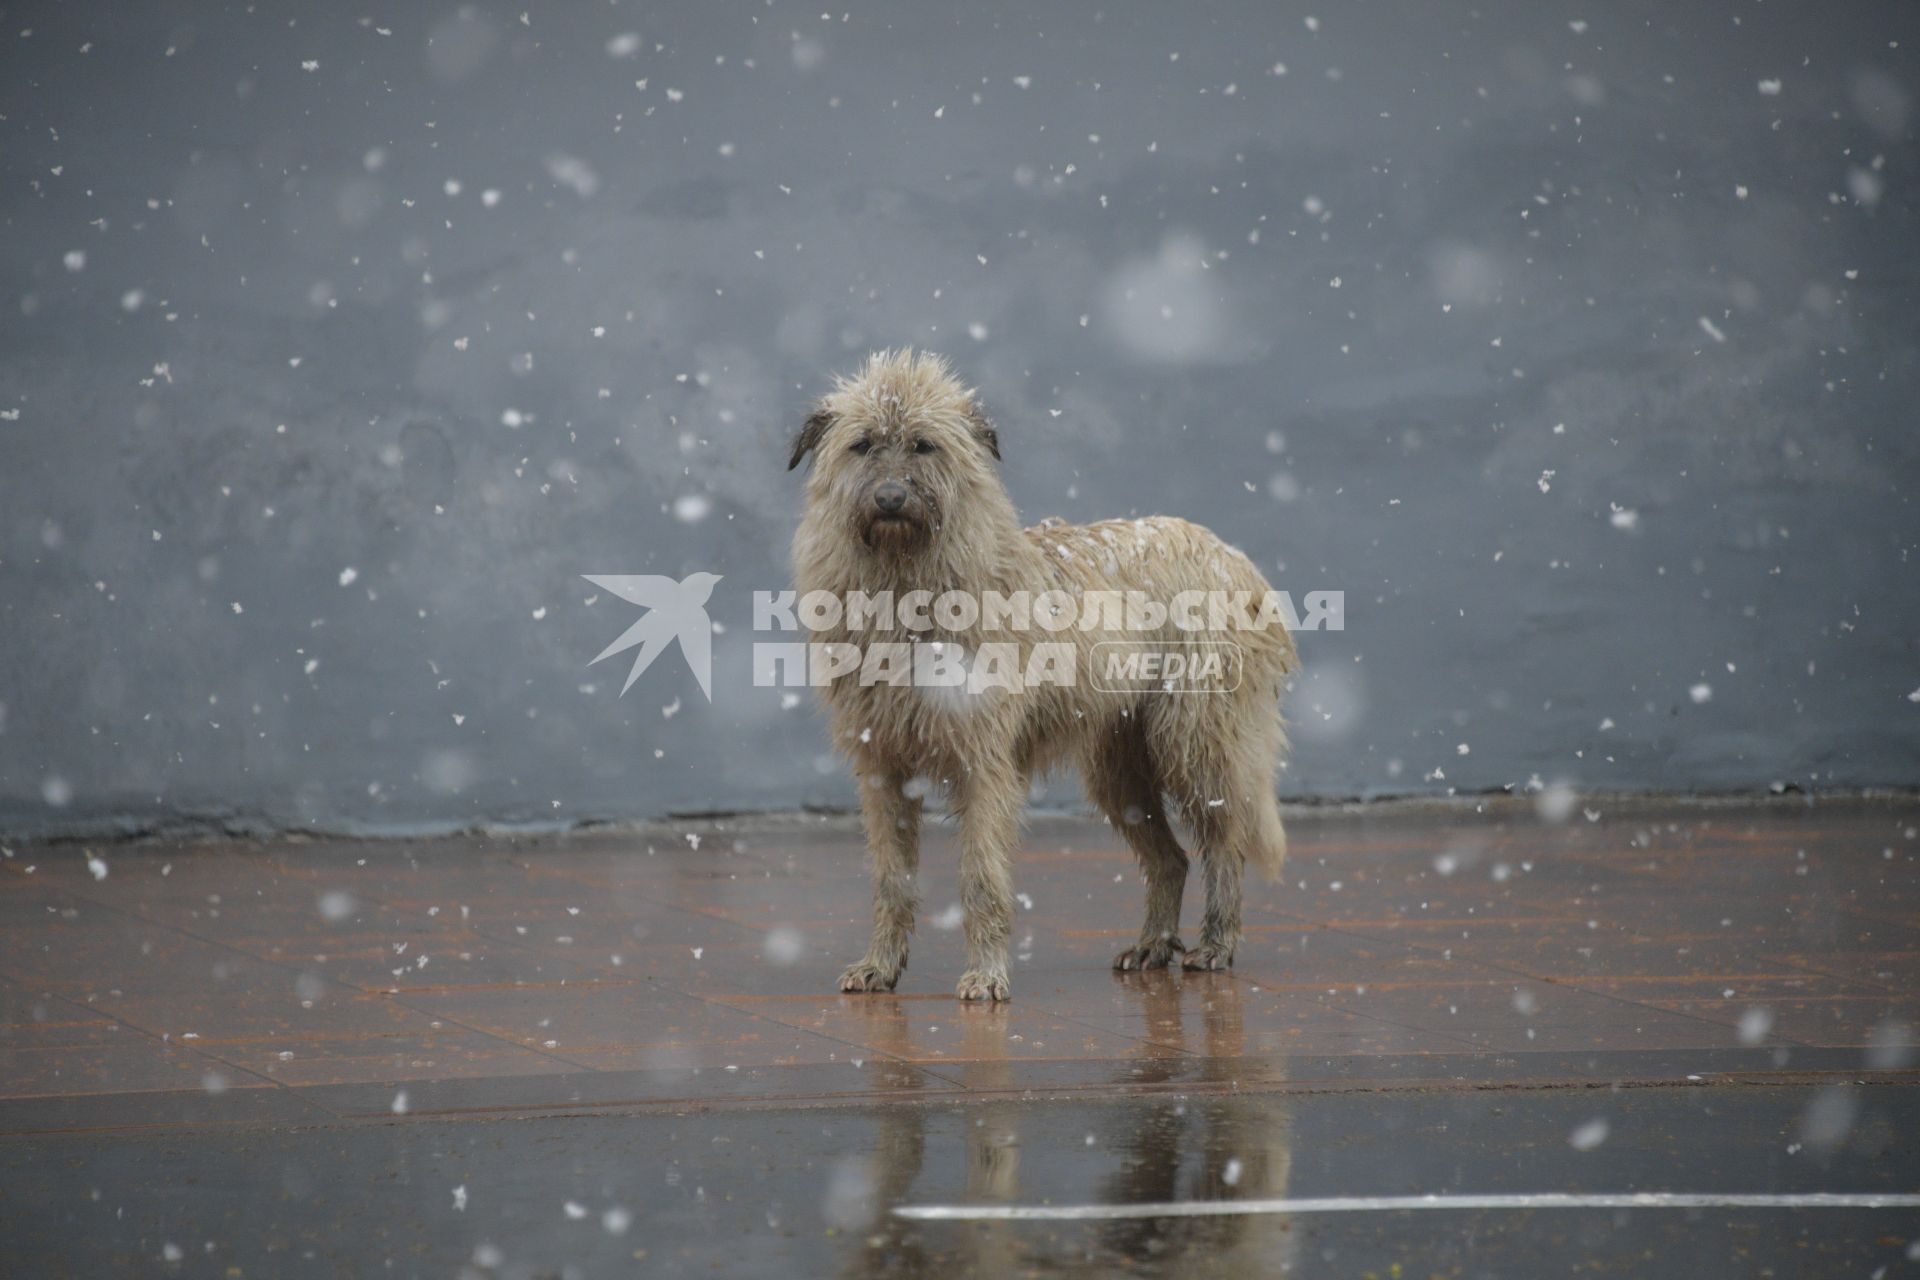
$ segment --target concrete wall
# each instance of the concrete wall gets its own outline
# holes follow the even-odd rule
[[[1910,785],[1919,755],[1918,151],[1920,10],[1911,5],[1382,3],[1139,5],[784,4],[401,6],[369,21],[334,5],[14,5],[0,45],[0,832],[213,818],[264,826],[403,829],[848,802],[813,710],[749,684],[749,591],[780,586],[799,488],[783,461],[808,399],[870,348],[909,343],[950,352],[998,418],[1012,491],[1030,517],[1165,512],[1201,519],[1250,552],[1281,588],[1346,590],[1347,631],[1304,636],[1289,795],[1348,796],[1567,781],[1582,789]],[[579,574],[721,572],[713,704],[672,657],[618,698],[625,662],[586,663],[638,614]]]

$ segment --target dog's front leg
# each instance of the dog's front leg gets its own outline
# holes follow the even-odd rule
[[[922,801],[905,793],[907,778],[888,772],[862,774],[859,783],[873,882],[873,934],[865,957],[842,972],[839,988],[849,992],[892,990],[906,965],[909,941],[914,926],[917,898],[918,841]]]
[[[1006,958],[1012,908],[1011,856],[1018,836],[1019,817],[1026,793],[1024,779],[1009,763],[976,764],[956,789],[963,844],[959,880],[969,964],[955,989],[962,1000],[1004,1001],[1011,997]]]

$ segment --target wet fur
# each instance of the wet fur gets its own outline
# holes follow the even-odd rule
[[[962,830],[960,881],[968,962],[956,991],[963,1000],[1009,998],[1006,953],[1012,910],[1011,860],[1032,775],[1062,764],[1078,767],[1089,794],[1137,855],[1147,880],[1146,916],[1138,942],[1114,959],[1119,969],[1165,967],[1178,954],[1187,969],[1225,969],[1241,939],[1241,870],[1248,859],[1277,876],[1287,845],[1273,784],[1285,741],[1278,700],[1296,654],[1285,629],[1179,632],[1169,621],[1159,636],[1169,641],[1230,640],[1242,650],[1242,680],[1232,693],[1168,694],[1153,686],[1104,692],[1089,681],[1093,645],[1142,633],[1071,630],[921,632],[918,639],[955,641],[971,652],[988,643],[1065,642],[1078,646],[1077,683],[955,699],[950,693],[840,679],[822,689],[835,743],[857,775],[873,873],[875,922],[867,954],[841,976],[845,991],[891,990],[905,966],[915,917],[921,802],[908,783],[922,776],[945,788]],[[1180,590],[1268,591],[1255,565],[1202,526],[1168,517],[1022,527],[998,473],[999,438],[974,398],[939,357],[907,351],[877,354],[823,398],[795,441],[790,467],[814,457],[792,557],[798,591],[934,592],[1141,590],[1166,603]],[[1206,899],[1198,943],[1188,950],[1178,936],[1188,857],[1169,823],[1176,814],[1193,831]],[[817,642],[908,641],[909,631],[848,630],[842,625],[810,635]],[[875,490],[882,484],[902,485],[909,492],[899,520],[876,520]]]

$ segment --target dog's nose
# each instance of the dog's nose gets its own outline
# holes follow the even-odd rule
[[[882,513],[890,515],[897,513],[904,507],[909,495],[906,486],[896,482],[886,482],[877,487],[873,493],[874,502]]]

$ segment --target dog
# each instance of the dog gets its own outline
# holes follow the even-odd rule
[[[1166,968],[1177,953],[1188,970],[1227,969],[1241,940],[1241,868],[1249,860],[1277,876],[1287,847],[1274,782],[1286,741],[1279,700],[1297,660],[1293,639],[1279,618],[1177,607],[1183,594],[1274,599],[1252,561],[1201,526],[1167,516],[1023,528],[999,473],[999,433],[941,356],[909,350],[876,353],[820,400],[795,437],[788,470],[813,457],[791,555],[798,599],[918,601],[911,609],[802,609],[800,621],[828,674],[815,670],[836,745],[856,774],[874,886],[873,929],[866,955],[840,975],[843,992],[892,991],[906,965],[916,911],[921,799],[929,782],[944,789],[961,831],[960,881],[967,960],[956,994],[964,1001],[1007,1001],[1013,853],[1033,774],[1076,765],[1091,799],[1123,837],[1144,870],[1147,909],[1138,942],[1114,958],[1116,970]],[[1169,820],[1184,817],[1201,861],[1206,903],[1196,946],[1185,948],[1178,933],[1189,859]],[[900,680],[898,667],[867,662],[886,646],[972,668],[965,687]],[[1191,686],[1166,675],[1175,666],[1209,657],[1219,669]],[[1040,601],[1022,622],[1017,609],[961,606],[994,599]],[[976,684],[986,654],[1002,657],[994,679]],[[1082,614],[1063,629],[1051,629],[1078,605]]]

